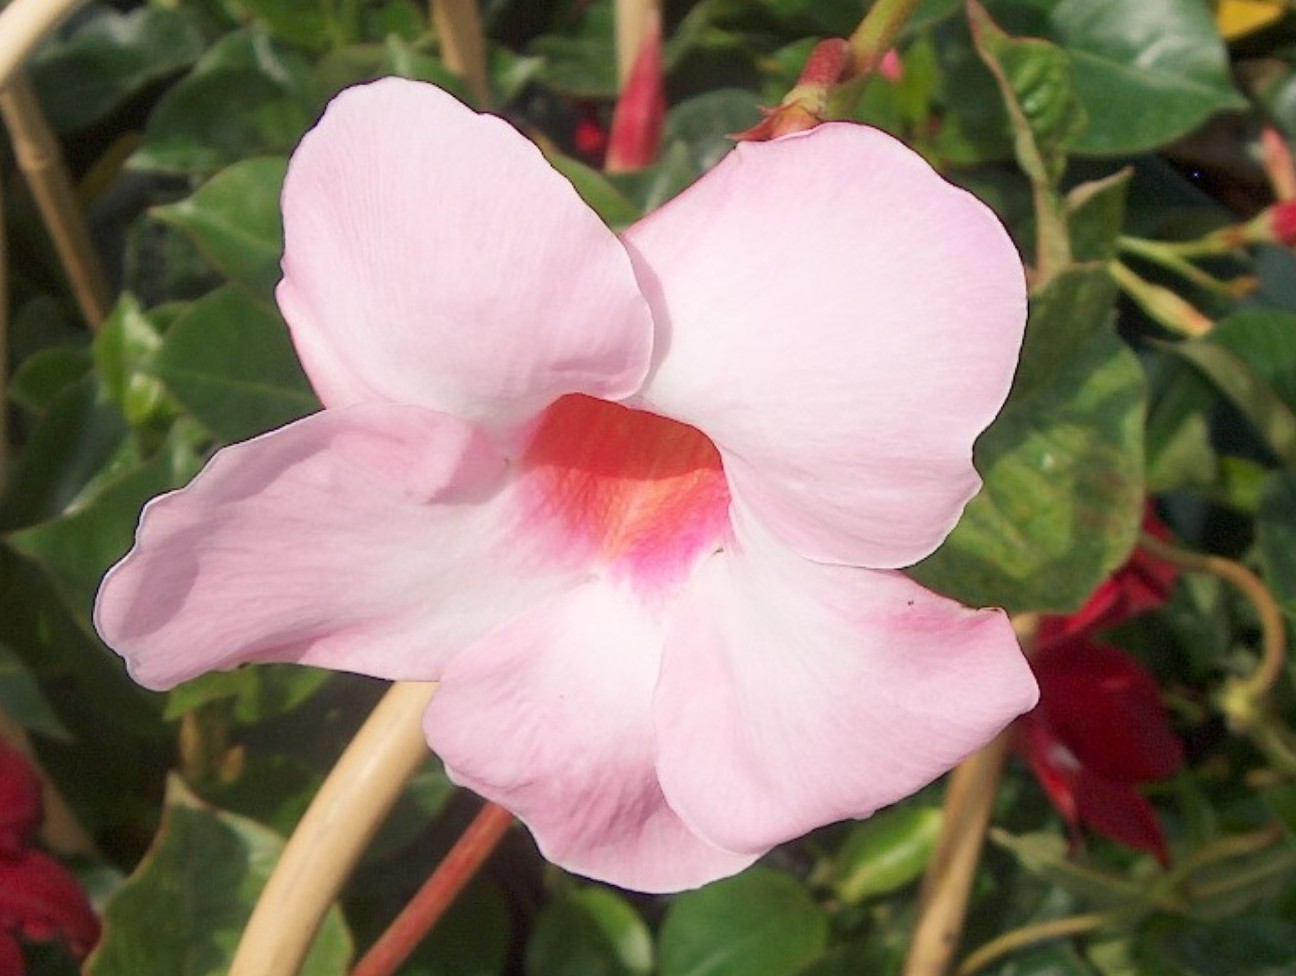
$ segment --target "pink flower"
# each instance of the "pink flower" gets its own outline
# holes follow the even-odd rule
[[[742,145],[688,191],[617,238],[517,131],[425,85],[392,79],[342,93],[294,154],[283,195],[286,247],[278,299],[324,411],[217,454],[190,486],[148,504],[135,547],[103,582],[96,624],[142,684],[163,689],[204,671],[281,659],[399,679],[440,680],[424,728],[453,779],[517,813],[549,858],[574,871],[646,891],[676,890],[739,871],[773,846],[829,821],[866,815],[929,782],[1035,703],[1036,687],[1001,611],[963,609],[895,572],[935,549],[978,488],[971,443],[1003,405],[1025,321],[1022,266],[993,214],[889,136],[852,123],[767,143]]]

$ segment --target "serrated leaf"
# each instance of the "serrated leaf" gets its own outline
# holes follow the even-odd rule
[[[828,919],[802,885],[786,875],[755,866],[742,874],[678,896],[672,904],[663,923],[659,944],[659,976],[791,976],[822,953],[827,945]]]
[[[104,908],[104,938],[85,965],[86,976],[223,976],[228,972],[239,936],[283,846],[282,838],[253,821],[205,806],[174,777],[169,783],[163,822],[149,852]],[[301,972],[303,976],[344,976],[351,953],[351,939],[336,907],[328,913]]]
[[[195,302],[171,327],[155,360],[153,370],[173,395],[200,421],[224,441],[236,441],[285,424],[319,408],[293,352],[286,327],[275,310],[229,285]]]

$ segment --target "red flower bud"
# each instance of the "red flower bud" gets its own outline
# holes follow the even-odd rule
[[[623,172],[644,168],[652,163],[658,152],[666,110],[660,14],[653,10],[629,76],[617,102],[612,120],[605,167],[610,172]]]
[[[0,928],[16,933],[27,939],[41,941],[62,937],[77,957],[84,957],[93,947],[100,935],[100,923],[75,876],[54,859],[39,851],[28,850],[13,858],[0,858]]]

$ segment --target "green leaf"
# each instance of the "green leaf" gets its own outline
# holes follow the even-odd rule
[[[659,944],[659,976],[791,976],[822,953],[827,946],[828,919],[800,883],[785,875],[756,866],[742,874],[678,896],[669,909],[663,923]]]
[[[1070,190],[1066,197],[1067,223],[1071,238],[1071,257],[1075,262],[1106,261],[1113,259],[1117,253],[1117,240],[1124,228],[1127,193],[1133,170],[1127,167],[1108,177],[1080,184]]]
[[[1051,10],[1048,35],[1070,55],[1074,90],[1088,114],[1089,124],[1072,145],[1073,152],[1098,155],[1132,154],[1154,149],[1196,128],[1214,111],[1244,108],[1246,104],[1231,83],[1227,53],[1206,5],[1199,0],[1062,0]]]
[[[1210,335],[1210,340],[1232,351],[1263,379],[1290,410],[1296,411],[1296,345],[1291,341],[1296,332],[1296,315],[1268,309],[1238,312],[1220,321]]]
[[[1041,832],[1015,835],[1005,830],[991,828],[990,837],[994,844],[1008,851],[1025,871],[1063,889],[1076,898],[1097,908],[1104,908],[1133,902],[1141,898],[1142,890],[1139,885],[1129,878],[1091,868],[1071,856],[1066,840],[1057,834]]]
[[[970,2],[968,9],[976,49],[999,83],[1012,125],[1018,161],[1032,181],[1050,186],[1057,184],[1065,167],[1067,149],[1085,127],[1086,115],[1072,91],[1070,62],[1065,52],[1047,41],[1034,38],[1021,39],[1008,36],[989,16],[979,3]]]
[[[319,408],[294,354],[286,327],[275,310],[229,285],[198,301],[172,325],[155,360],[154,371],[171,393],[200,421],[224,441],[237,441],[287,423]]]
[[[548,162],[571,183],[584,202],[600,216],[604,222],[614,229],[627,227],[641,216],[641,212],[604,174],[554,150],[546,155]]]
[[[24,665],[21,659],[8,647],[0,642],[0,712],[23,728],[53,739],[66,741],[72,737],[50,705],[35,678]]]
[[[332,3],[305,3],[280,0],[239,0],[240,4],[273,34],[290,44],[314,53],[322,53],[337,41],[344,39],[349,25],[339,22],[332,12],[340,6]]]
[[[38,351],[26,359],[10,379],[8,393],[11,400],[18,407],[34,415],[43,414],[60,394],[85,376],[94,365],[90,351],[84,347],[56,346]]]
[[[95,363],[106,391],[122,411],[128,423],[135,427],[145,422],[159,409],[165,398],[165,390],[157,380],[145,372],[162,342],[160,329],[142,310],[133,295],[125,293],[119,299],[111,314],[95,337],[94,348]]]
[[[614,42],[615,37],[613,6],[610,0],[595,0],[590,3],[580,5],[577,19],[562,32],[552,32],[541,35],[528,46],[526,53],[543,60],[536,74],[537,81],[567,96],[579,98],[614,98],[618,91]]]
[[[110,480],[90,499],[67,515],[11,534],[7,539],[13,547],[39,564],[78,617],[88,626],[91,608],[103,573],[126,552],[132,542],[141,508],[149,499],[182,483],[197,471],[197,458],[179,438],[174,438],[171,448],[160,452],[148,462]]]
[[[1115,287],[1102,269],[1077,268],[1059,275],[1047,289],[1033,297],[1027,336],[1014,386],[1003,412],[977,443],[975,458],[986,484],[966,509],[958,527],[935,554],[909,571],[922,583],[971,605],[1002,606],[1014,611],[1072,612],[1097,584],[1127,557],[1137,535],[1144,500],[1142,441],[1144,378],[1136,358],[1109,327]]]
[[[206,807],[174,778],[169,783],[163,823],[148,853],[125,883],[115,892],[104,909],[104,937],[84,968],[88,976],[221,976],[228,972],[238,939],[284,843],[275,833],[251,820]],[[340,912],[334,907],[327,915],[301,972],[305,976],[344,976],[353,947]]]
[[[88,376],[58,395],[49,406],[10,471],[5,493],[0,501],[0,529],[16,528],[53,518],[62,513],[116,452],[127,432],[120,413],[100,392],[93,376]]]
[[[107,115],[150,84],[191,66],[203,52],[204,40],[193,13],[187,9],[145,5],[124,14],[105,6],[96,6],[89,18],[79,21],[73,29],[51,38],[30,62],[31,75],[50,125],[61,133],[82,129]]]
[[[1296,415],[1257,371],[1243,358],[1212,338],[1160,344],[1162,348],[1186,360],[1210,380],[1247,418],[1272,452],[1288,466],[1296,469]]]
[[[686,100],[671,108],[666,118],[663,134],[663,145],[681,141],[687,148],[690,160],[697,172],[707,171],[732,149],[734,144],[730,136],[754,126],[761,118],[757,97],[753,92],[743,89],[725,88],[708,92]]]
[[[1289,617],[1296,619],[1296,471],[1285,469],[1273,473],[1265,483],[1257,516],[1256,533],[1267,584]]]
[[[623,898],[605,889],[581,888],[548,905],[539,918],[527,949],[525,970],[528,976],[647,976],[652,970],[652,940],[646,925],[639,915]]]
[[[934,848],[943,818],[940,809],[935,807],[905,805],[887,809],[854,826],[834,862],[833,888],[843,902],[852,904],[877,895],[889,893],[914,881],[922,874]]]
[[[212,671],[185,682],[170,691],[164,713],[164,718],[175,719],[205,704],[232,699],[234,703],[234,717],[243,724],[253,725],[294,708],[309,698],[333,676],[334,672],[300,665],[279,665],[263,664],[229,671]]]
[[[244,160],[220,171],[191,196],[179,202],[152,209],[155,216],[184,230],[207,259],[233,282],[247,288],[253,295],[270,300],[280,275],[279,263],[283,248],[283,235],[280,198],[287,162],[283,157],[264,157]]]
[[[1137,952],[1140,961],[1154,972],[1168,972],[1178,976],[1290,976],[1296,955],[1296,923],[1272,917],[1237,917],[1210,924],[1178,924],[1165,927],[1140,942]]]
[[[210,173],[253,155],[287,154],[316,116],[308,67],[297,55],[283,49],[261,30],[246,30],[227,35],[210,48],[190,74],[166,92],[149,117],[144,142],[129,161],[135,168],[188,173]]]

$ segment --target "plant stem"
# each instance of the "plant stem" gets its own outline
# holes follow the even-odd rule
[[[371,714],[334,767],[289,840],[256,905],[241,940],[228,976],[293,976],[299,971],[326,911],[388,811],[429,754],[420,722],[435,684],[404,682],[393,685]]]
[[[881,62],[887,51],[893,47],[901,31],[919,4],[921,0],[876,0],[859,25],[848,40],[854,60],[856,73],[872,73]]]
[[[489,801],[482,808],[442,862],[382,935],[367,952],[352,972],[352,976],[391,976],[432,928],[488,858],[513,822],[512,813]]]
[[[1267,587],[1255,574],[1239,563],[1216,555],[1196,553],[1169,544],[1145,532],[1140,539],[1140,546],[1150,554],[1188,570],[1213,575],[1233,585],[1253,606],[1260,620],[1262,639],[1261,662],[1249,677],[1237,689],[1255,702],[1267,696],[1282,674],[1285,665],[1286,645],[1285,626],[1281,610]]]
[[[1048,940],[1087,933],[1119,920],[1120,913],[1112,911],[1076,915],[1028,925],[1007,932],[984,944],[965,958],[955,972],[955,976],[971,976],[1010,952]]]

